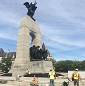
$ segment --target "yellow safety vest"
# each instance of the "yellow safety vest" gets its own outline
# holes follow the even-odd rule
[[[26,70],[26,74],[30,73],[28,72],[30,71]]]
[[[78,72],[74,72],[74,79],[78,79],[79,77],[79,76]]]
[[[55,72],[51,71],[50,73],[49,71],[50,79],[54,79]]]

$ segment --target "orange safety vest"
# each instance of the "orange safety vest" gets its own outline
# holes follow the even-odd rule
[[[78,79],[79,77],[79,76],[78,72],[74,72],[73,77],[74,75],[74,79]]]
[[[35,79],[31,81],[33,82],[31,83],[36,84],[37,83]]]

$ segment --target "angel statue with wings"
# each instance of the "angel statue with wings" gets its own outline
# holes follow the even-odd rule
[[[30,5],[29,2],[26,2],[22,5],[25,5],[28,10],[27,15],[30,16],[35,22],[35,18],[34,20],[33,16],[37,7],[36,6],[37,2],[35,1],[34,5],[31,1]]]

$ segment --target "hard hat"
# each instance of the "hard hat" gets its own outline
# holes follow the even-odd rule
[[[78,71],[77,67],[75,70]]]

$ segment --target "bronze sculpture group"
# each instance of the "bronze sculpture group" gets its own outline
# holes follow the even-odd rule
[[[28,10],[27,15],[30,16],[35,22],[35,18],[34,20],[33,16],[37,7],[36,6],[37,2],[36,4],[36,0],[34,4],[31,2],[32,3],[26,2],[22,5],[25,5]]]
[[[30,58],[31,56],[30,60],[47,60],[47,55],[48,57],[50,53],[49,52],[47,49],[40,48],[40,46],[36,46],[34,44],[31,48],[30,46]]]

